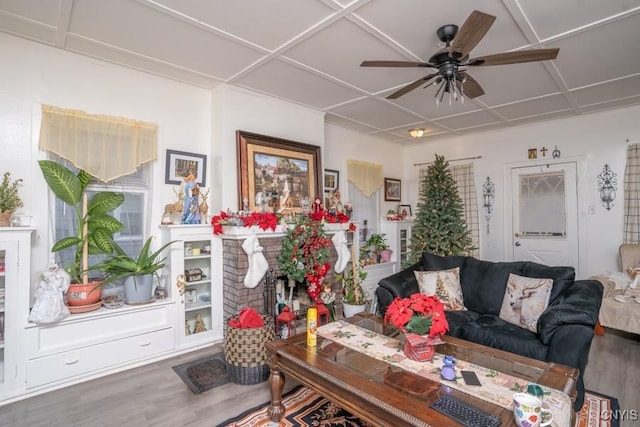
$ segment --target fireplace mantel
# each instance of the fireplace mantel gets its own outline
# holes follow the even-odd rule
[[[294,226],[294,224],[278,224],[275,230],[263,230],[256,226],[247,227],[239,226],[222,226],[223,233],[215,236],[222,239],[239,240],[245,239],[251,236],[255,236],[259,238],[269,238],[284,237],[288,228]],[[336,223],[324,223],[324,229],[327,234],[333,234],[340,230],[347,231],[349,228],[349,223],[344,223],[340,224]]]

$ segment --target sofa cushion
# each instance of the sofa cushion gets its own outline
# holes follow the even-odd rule
[[[536,334],[520,327],[504,321],[498,317],[493,315],[478,315],[474,321],[468,322],[461,325],[450,314],[460,315],[459,314],[474,313],[467,310],[467,312],[446,312],[447,320],[451,316],[449,335],[498,349],[518,354],[539,360],[546,360],[548,349],[538,338]],[[468,318],[474,318],[471,314]]]
[[[445,315],[447,320],[449,324],[449,330],[447,334],[452,336],[459,337],[463,334],[462,328],[469,324],[477,321],[481,314],[471,311],[445,311]]]
[[[523,277],[510,273],[500,312],[499,317],[508,322],[520,326],[533,332],[537,332],[537,323],[539,318],[549,304],[549,297],[553,283],[553,279],[546,279]]]
[[[414,271],[421,293],[428,295],[434,295],[444,304],[445,310],[465,310],[462,291],[460,281],[460,269],[458,267],[448,270],[426,271]]]
[[[523,268],[522,273],[523,276],[535,278],[549,278],[553,279],[553,285],[550,297],[550,302],[552,302],[567,289],[572,285],[575,279],[575,271],[573,267],[561,266],[548,266],[540,264],[534,262],[526,261]]]
[[[466,309],[484,314],[492,314],[497,316],[499,314],[509,275],[512,273],[522,276],[523,262],[490,262],[468,257],[461,271],[461,283]]]
[[[462,273],[467,257],[461,256],[445,256],[445,257],[426,252],[423,252],[422,257],[422,270],[429,271],[442,270],[446,270],[451,269],[456,267],[460,267]]]

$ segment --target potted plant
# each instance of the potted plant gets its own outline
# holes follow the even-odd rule
[[[94,304],[100,300],[101,290],[99,286],[100,280],[89,279],[89,269],[88,254],[111,254],[113,250],[113,234],[123,229],[124,225],[109,213],[124,203],[124,195],[111,192],[99,192],[90,197],[85,190],[93,178],[90,174],[81,169],[76,175],[66,167],[56,162],[47,160],[42,160],[38,162],[45,180],[50,188],[56,196],[71,207],[76,217],[75,224],[77,228],[74,235],[62,238],[53,245],[51,251],[56,252],[69,248],[76,248],[72,264],[63,266],[70,275],[72,282],[67,293],[69,305],[77,306]]]
[[[106,258],[100,263],[90,267],[102,271],[106,274],[106,278],[102,285],[124,279],[125,300],[130,304],[138,304],[152,301],[153,281],[154,276],[159,279],[159,275],[158,271],[166,266],[166,257],[161,257],[162,252],[175,241],[167,243],[157,250],[152,253],[151,246],[153,237],[148,237],[136,259],[130,256],[114,241],[111,242],[114,249],[114,253]]]
[[[389,262],[391,255],[392,251],[390,250],[384,234],[377,234],[373,233],[365,243],[361,252],[363,251],[368,255],[364,258],[370,258],[375,260],[374,263],[385,262]]]
[[[4,172],[2,183],[0,185],[0,226],[6,226],[10,225],[10,220],[13,213],[17,208],[23,205],[22,201],[18,194],[18,187],[22,180],[23,179],[17,179],[12,182],[10,178],[10,172]]]
[[[352,262],[350,267],[342,273],[336,275],[336,280],[342,282],[343,290],[343,309],[345,317],[350,317],[356,313],[364,311],[366,306],[366,295],[361,285],[366,278],[368,273],[363,268],[361,264],[352,259]]]

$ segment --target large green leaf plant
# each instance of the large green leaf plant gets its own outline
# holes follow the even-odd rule
[[[60,199],[73,208],[76,216],[77,229],[74,235],[62,238],[54,244],[51,250],[53,253],[69,248],[75,248],[74,263],[63,267],[71,276],[73,282],[80,283],[88,283],[88,255],[101,254],[111,255],[114,249],[113,242],[113,235],[124,228],[123,224],[109,213],[114,210],[124,202],[124,195],[113,192],[98,192],[89,197],[85,190],[93,178],[90,174],[81,169],[76,175],[68,168],[54,161],[42,160],[38,162],[44,178],[52,192]]]

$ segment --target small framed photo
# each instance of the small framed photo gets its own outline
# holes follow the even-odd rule
[[[324,169],[324,190],[326,193],[336,191],[339,187],[339,171],[330,169]]]
[[[172,150],[166,150],[165,184],[172,184],[179,185],[184,182],[184,179],[191,173],[195,176],[195,180],[200,187],[205,186],[206,180],[206,166],[207,156],[199,154]]]
[[[397,179],[388,178],[384,177],[384,191],[385,201],[395,201],[399,202],[401,199],[401,180]]]
[[[401,212],[403,215],[405,210],[407,214],[407,216],[412,217],[412,209],[410,204],[401,204],[400,207]]]
[[[194,289],[189,289],[185,291],[185,303],[188,304],[192,304],[197,302],[198,300],[197,295],[197,291]]]
[[[538,150],[535,148],[530,148],[532,149],[528,149],[528,159],[537,159],[537,154]]]

